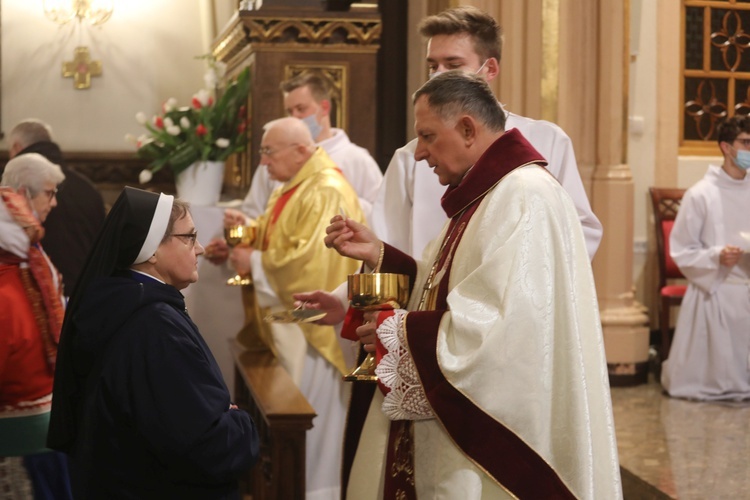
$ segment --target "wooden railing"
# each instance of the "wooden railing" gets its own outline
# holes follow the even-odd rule
[[[230,345],[235,367],[235,403],[250,414],[258,428],[260,439],[260,460],[249,472],[243,484],[243,493],[251,495],[253,500],[305,499],[305,434],[312,426],[312,420],[316,415],[313,409],[298,389],[289,375],[270,351],[249,351],[235,341],[231,341]]]

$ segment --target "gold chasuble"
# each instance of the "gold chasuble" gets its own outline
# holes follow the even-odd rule
[[[292,294],[318,289],[332,290],[346,280],[347,275],[357,272],[360,266],[359,262],[339,255],[336,251],[325,247],[324,238],[331,218],[344,210],[348,217],[365,224],[365,219],[360,207],[357,194],[324,150],[318,147],[315,153],[295,176],[272,193],[264,214],[257,219],[258,230],[254,246],[263,252],[261,262],[268,281],[284,307],[290,309],[294,307]],[[299,324],[307,342],[342,373],[347,373],[342,352],[333,327],[308,324]]]

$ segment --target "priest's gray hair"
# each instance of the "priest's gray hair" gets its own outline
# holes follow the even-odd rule
[[[52,130],[50,126],[41,120],[35,119],[26,119],[14,126],[9,135],[9,141],[12,145],[16,141],[22,149],[39,142],[47,142],[52,141]]]
[[[474,74],[466,73],[461,70],[452,70],[440,74],[427,81],[413,94],[413,104],[422,96],[425,96],[430,109],[439,116],[445,123],[457,120],[461,114],[469,115],[484,125],[493,132],[503,132],[505,125],[505,113],[486,81],[480,76]]]
[[[60,184],[65,178],[60,166],[53,163],[43,156],[37,153],[27,153],[15,157],[8,161],[5,168],[0,185],[8,186],[16,190],[22,187],[26,187],[31,198],[40,193],[44,188],[44,183],[53,183],[56,185]]]

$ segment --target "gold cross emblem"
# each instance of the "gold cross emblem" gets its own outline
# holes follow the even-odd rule
[[[91,85],[91,76],[100,76],[102,73],[102,65],[101,61],[92,61],[87,47],[77,47],[74,52],[74,57],[72,61],[67,61],[63,62],[62,71],[63,77],[74,77],[74,87],[77,89],[88,89]]]

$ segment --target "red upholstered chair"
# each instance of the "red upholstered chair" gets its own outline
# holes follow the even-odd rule
[[[683,284],[669,284],[672,279],[686,279],[670,256],[669,243],[670,235],[685,189],[649,187],[652,201],[654,216],[659,267],[659,326],[661,338],[661,361],[667,359],[671,345],[671,332],[670,325],[671,307],[680,305],[684,296],[687,287]]]

